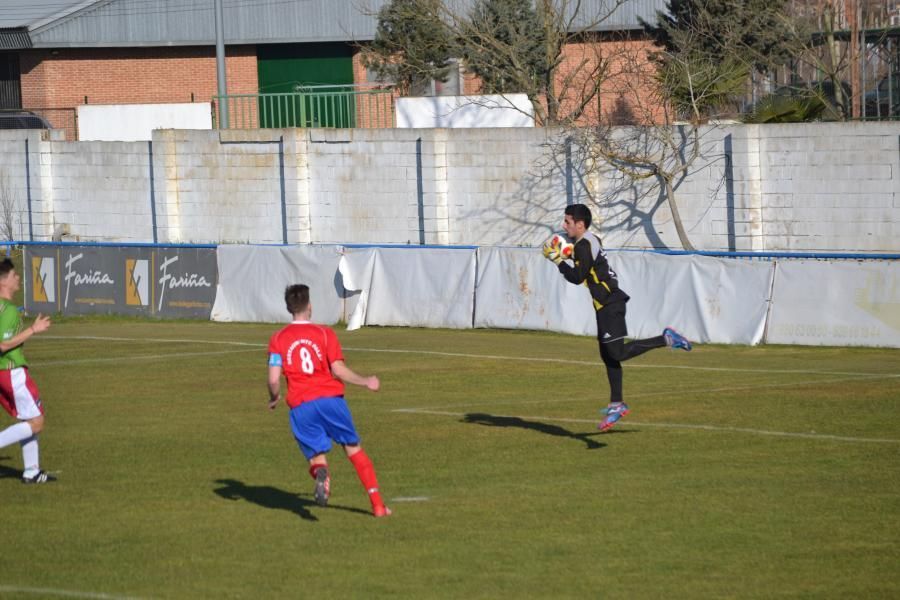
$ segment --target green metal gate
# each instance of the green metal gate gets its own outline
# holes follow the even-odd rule
[[[230,129],[308,127],[326,127],[387,128],[394,127],[394,91],[391,87],[364,85],[343,86],[311,86],[297,93],[239,94],[213,97],[214,107],[214,127],[221,128],[221,113],[227,109],[229,117],[228,121]]]
[[[343,93],[346,87],[354,85],[353,64],[353,48],[346,43],[315,43],[307,44],[258,45],[257,56],[260,101],[259,108],[259,127],[355,127],[355,112],[354,97]]]

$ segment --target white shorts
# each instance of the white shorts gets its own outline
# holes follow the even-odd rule
[[[29,420],[40,416],[44,413],[37,388],[30,376],[26,367],[20,367],[9,370],[0,370],[0,404],[11,416],[20,420]]]

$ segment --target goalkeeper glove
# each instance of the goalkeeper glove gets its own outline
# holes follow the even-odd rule
[[[545,258],[552,261],[557,265],[564,260],[571,258],[574,252],[574,245],[570,243],[563,236],[555,234],[544,243],[542,250]]]
[[[552,244],[552,239],[544,243],[542,248],[542,252],[544,257],[558,265],[563,259],[559,251],[559,247]]]

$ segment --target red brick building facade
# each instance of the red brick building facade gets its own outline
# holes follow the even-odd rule
[[[73,120],[75,107],[82,104],[120,104],[210,102],[217,93],[215,47],[186,46],[178,47],[105,48],[63,48],[51,50],[27,50],[20,53],[22,108],[40,113],[56,128],[66,129],[68,139],[75,139]],[[558,80],[571,79],[573,70],[589,74],[593,65],[602,58],[609,62],[601,92],[587,107],[578,122],[586,125],[608,120],[613,112],[617,121],[643,120],[647,107],[638,100],[648,93],[646,71],[639,79],[634,75],[635,62],[646,64],[647,42],[606,42],[589,44],[572,44],[567,47]],[[228,94],[256,94],[259,90],[256,45],[227,46],[226,55]],[[572,112],[579,88],[591,86],[593,82],[576,77],[569,84],[570,92],[560,107],[560,115]],[[357,115],[361,127],[389,127],[393,123],[388,107],[374,116]],[[353,56],[354,83],[367,83],[367,74],[359,52]],[[480,93],[480,83],[476,77],[464,73],[461,86],[465,95]]]
[[[82,104],[124,104],[210,102],[217,92],[215,47],[185,47],[117,48],[63,48],[56,50],[29,50],[20,52],[20,67],[22,108],[42,114],[55,128],[66,129],[68,139],[75,139],[74,108]],[[256,93],[258,89],[255,46],[231,46],[226,51],[226,73],[229,93]]]

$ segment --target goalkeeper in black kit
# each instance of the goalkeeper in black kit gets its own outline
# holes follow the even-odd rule
[[[671,328],[665,328],[660,336],[627,342],[626,307],[629,296],[620,288],[615,271],[610,268],[599,237],[588,230],[593,220],[589,208],[583,204],[575,204],[566,207],[563,228],[574,244],[574,248],[567,248],[556,235],[543,245],[543,255],[555,263],[567,281],[576,285],[585,284],[590,291],[596,316],[598,340],[601,358],[606,367],[610,390],[610,403],[604,411],[605,415],[598,427],[601,431],[607,431],[629,412],[629,407],[623,400],[623,375],[621,363],[655,348],[668,347],[690,351],[692,346],[686,338]],[[570,265],[565,261],[570,258],[575,266]]]

